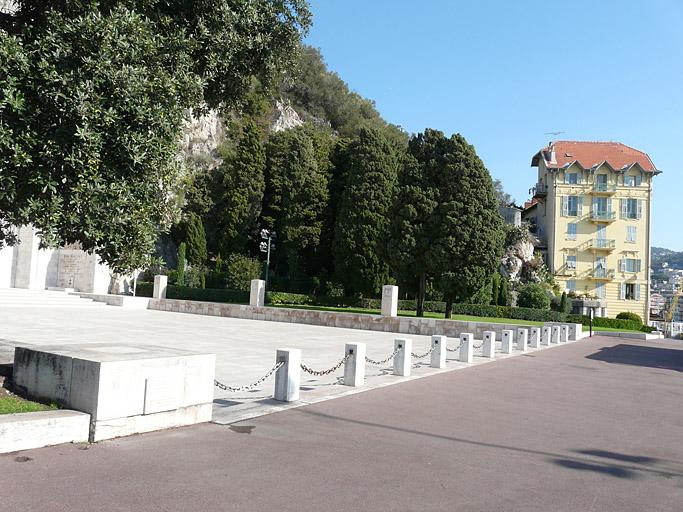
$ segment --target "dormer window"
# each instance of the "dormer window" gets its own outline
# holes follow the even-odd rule
[[[624,178],[624,185],[628,187],[637,187],[641,185],[642,181],[642,176],[639,174],[635,175],[625,175]]]
[[[579,177],[578,173],[574,172],[570,173],[566,173],[566,183],[575,185],[579,183]]]

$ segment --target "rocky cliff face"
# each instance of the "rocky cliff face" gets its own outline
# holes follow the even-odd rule
[[[303,122],[298,114],[287,101],[278,100],[275,104],[275,113],[274,120],[271,126],[271,130],[274,132],[278,132],[297,127],[303,125]]]
[[[500,272],[503,277],[507,278],[512,282],[542,282],[537,272],[539,265],[537,260],[534,257],[534,241],[529,233],[529,236],[518,239],[506,247],[504,255],[501,262]]]
[[[221,162],[216,153],[218,147],[225,139],[225,129],[222,120],[217,111],[210,111],[206,116],[194,116],[192,112],[188,111],[186,118],[186,122],[181,140],[181,155],[187,159],[200,159],[205,160],[209,168],[217,167]]]

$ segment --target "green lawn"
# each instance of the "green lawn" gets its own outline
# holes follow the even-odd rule
[[[56,406],[49,406],[34,402],[29,401],[12,395],[8,395],[4,396],[0,396],[0,415],[5,414],[22,413],[42,411],[56,409]]]

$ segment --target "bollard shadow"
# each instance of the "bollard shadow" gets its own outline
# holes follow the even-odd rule
[[[597,352],[585,357],[588,359],[601,361],[613,364],[618,364],[638,366],[683,372],[683,350],[665,348],[659,347],[622,344],[614,346],[604,347]]]
[[[293,414],[305,414],[319,418],[362,426],[387,430],[420,436],[424,436],[449,442],[479,446],[488,448],[540,456],[553,463],[565,468],[580,471],[592,471],[619,478],[634,479],[639,479],[647,475],[662,477],[683,479],[683,464],[672,461],[664,461],[655,458],[620,454],[603,450],[573,450],[578,455],[570,455],[488,442],[427,432],[390,425],[361,420],[347,418],[320,412],[307,408],[300,408],[292,411]],[[610,458],[614,461],[609,463],[594,460],[593,457]],[[663,462],[668,462],[670,467],[662,466]]]

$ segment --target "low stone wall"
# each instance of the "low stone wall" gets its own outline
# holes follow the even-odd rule
[[[122,307],[132,309],[148,309],[149,298],[145,297],[136,297],[123,295],[105,294],[96,294],[90,293],[72,292],[71,295],[75,295],[85,299],[90,299],[96,302],[104,303],[108,305]]]
[[[297,309],[266,307],[182,300],[160,299],[150,299],[149,309],[172,312],[237,318],[324,326],[419,335],[443,335],[454,338],[463,333],[472,333],[476,339],[482,339],[484,331],[495,331],[501,337],[503,330],[532,326],[516,324],[468,322],[450,320],[412,317],[385,317],[377,315]]]
[[[0,453],[7,453],[53,445],[67,443],[88,441],[90,425],[90,415],[76,411],[66,410],[55,410],[50,411],[16,414],[0,415]]]

